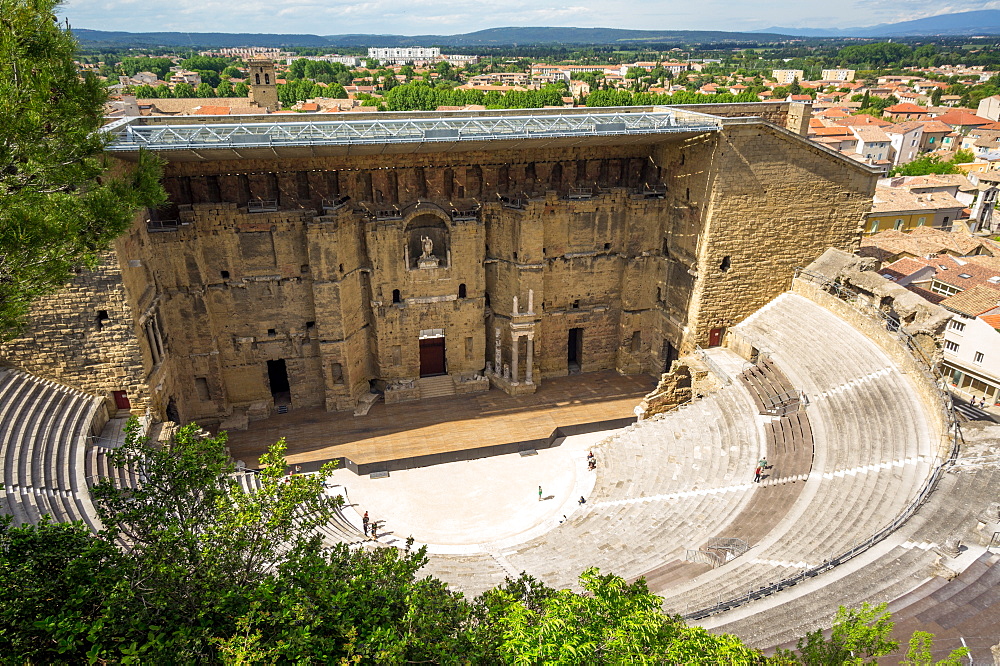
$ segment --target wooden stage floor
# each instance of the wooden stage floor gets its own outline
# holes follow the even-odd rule
[[[350,412],[328,412],[321,408],[298,409],[251,423],[247,431],[229,431],[229,444],[232,456],[256,468],[256,461],[269,445],[284,436],[287,443],[286,459],[292,464],[346,457],[359,464],[468,449],[548,437],[557,427],[591,423],[634,416],[634,407],[655,387],[656,379],[649,375],[623,376],[607,371],[547,379],[534,395],[512,397],[495,388],[485,393],[451,396],[391,405],[380,402],[374,405],[367,416],[355,417]]]

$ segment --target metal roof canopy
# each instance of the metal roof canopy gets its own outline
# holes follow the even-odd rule
[[[199,160],[205,151],[213,152],[215,158],[240,157],[245,150],[320,147],[347,149],[351,152],[388,152],[389,144],[407,152],[420,151],[423,144],[449,144],[451,148],[466,149],[465,142],[529,142],[598,137],[633,139],[646,135],[689,134],[721,130],[722,118],[671,107],[639,107],[607,109],[523,110],[503,112],[384,114],[366,114],[364,118],[329,120],[328,114],[308,114],[307,118],[269,115],[243,116],[236,122],[219,122],[224,116],[206,122],[200,118],[145,117],[120,119],[103,128],[114,137],[107,149],[119,153],[133,153],[142,148],[173,153],[191,151]],[[445,145],[434,145],[423,150],[445,150]]]

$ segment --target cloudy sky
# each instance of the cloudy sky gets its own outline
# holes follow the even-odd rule
[[[396,34],[451,34],[504,26],[557,26],[656,29],[752,30],[774,26],[807,27],[857,27],[976,9],[1000,9],[1000,0],[833,0],[826,2],[791,0],[752,3],[741,0],[565,0],[567,4],[553,0],[506,0],[498,3],[473,0],[238,0],[67,0],[62,12],[75,28],[137,32],[159,31],[334,34],[355,33]]]

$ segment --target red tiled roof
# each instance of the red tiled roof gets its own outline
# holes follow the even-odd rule
[[[965,111],[953,110],[940,116],[935,117],[933,120],[953,126],[980,126],[989,124],[993,121],[975,115]]]
[[[229,115],[231,107],[225,106],[202,106],[195,109],[193,113],[195,115]]]
[[[929,113],[927,109],[911,103],[899,103],[886,108],[885,111],[891,113],[917,113],[924,114]]]
[[[995,329],[1000,330],[1000,314],[995,314],[993,315],[985,315],[979,316],[982,320]]]

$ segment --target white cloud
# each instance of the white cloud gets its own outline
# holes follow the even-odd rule
[[[350,33],[396,34],[452,34],[502,26],[560,26],[674,30],[747,30],[774,26],[851,27],[899,21],[952,12],[1000,8],[1000,0],[914,0],[832,0],[817,11],[816,4],[797,0],[775,0],[765,3],[748,3],[742,0],[702,0],[695,5],[677,0],[578,0],[571,6],[549,0],[513,0],[501,3],[485,3],[460,0],[244,0],[237,3],[232,0],[70,0],[62,11],[74,27],[135,32],[173,31],[249,33],[302,33],[322,35]]]

